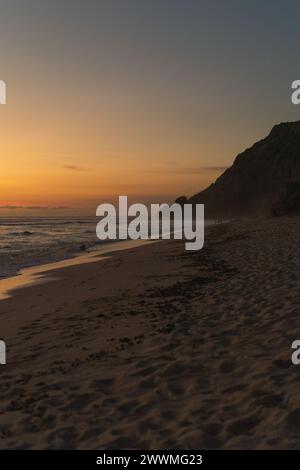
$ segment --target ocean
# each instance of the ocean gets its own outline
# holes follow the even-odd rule
[[[95,231],[97,222],[96,217],[50,217],[46,218],[32,217],[0,217],[0,278],[8,277],[17,274],[19,270],[23,268],[69,258],[77,254],[82,250],[83,246],[88,249],[95,247],[101,243],[106,243],[98,240]]]

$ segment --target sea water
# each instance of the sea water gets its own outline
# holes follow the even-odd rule
[[[96,217],[51,217],[47,218],[39,217],[0,217],[0,278],[8,277],[14,275],[22,268],[28,267],[69,258],[81,251],[98,246],[101,242],[97,239],[95,230],[96,224]]]

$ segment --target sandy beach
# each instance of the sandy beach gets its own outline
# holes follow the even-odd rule
[[[77,265],[52,272],[49,282],[16,291],[11,298],[0,300],[1,337],[7,343],[7,365],[0,367],[0,448],[45,449],[248,449],[292,449],[300,446],[300,367],[291,363],[291,342],[300,337],[300,254],[299,247],[300,217],[262,220],[256,219],[212,227],[201,251],[188,253],[180,241],[164,241],[113,253],[95,263]]]

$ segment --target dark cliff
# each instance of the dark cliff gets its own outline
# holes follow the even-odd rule
[[[291,182],[296,185],[300,183],[300,121],[284,123],[274,126],[269,135],[237,156],[232,166],[225,171],[215,182],[206,189],[191,197],[187,202],[202,203],[206,205],[206,216],[216,216],[229,217],[256,214],[271,214],[275,205],[276,208]]]

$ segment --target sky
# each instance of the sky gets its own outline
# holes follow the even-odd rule
[[[93,212],[99,203],[116,200],[118,195],[127,195],[132,202],[170,202],[180,195],[191,196],[213,182],[233,161],[237,154],[268,134],[275,123],[300,120],[300,107],[291,104],[291,82],[300,78],[299,59],[300,30],[299,25],[300,5],[297,1],[254,0],[85,0],[0,0],[0,78],[7,84],[7,104],[0,107],[0,216],[27,211],[49,210]]]

